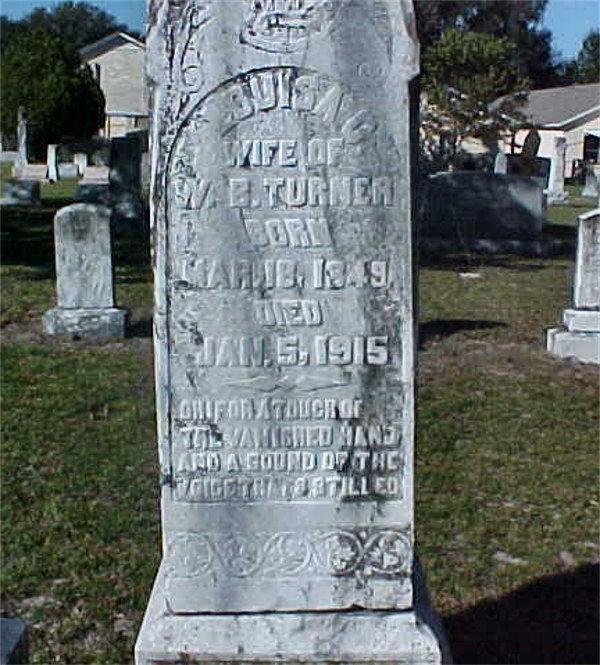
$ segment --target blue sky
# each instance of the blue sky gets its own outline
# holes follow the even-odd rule
[[[596,0],[549,0],[544,20],[544,26],[553,32],[553,48],[566,59],[570,58],[576,55],[583,39],[590,30],[596,28],[600,25],[600,3]],[[143,31],[145,8],[145,0],[87,0],[112,14],[121,22],[126,23],[132,30]],[[58,0],[0,0],[0,12],[14,19],[20,19],[34,8],[40,6],[49,7],[58,4]]]

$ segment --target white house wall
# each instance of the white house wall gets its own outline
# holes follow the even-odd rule
[[[600,129],[600,113],[596,117],[567,130],[548,129],[538,128],[541,140],[540,146],[538,152],[538,156],[551,159],[553,155],[555,137],[565,137],[567,141],[565,172],[565,177],[570,178],[573,174],[573,160],[583,159],[584,139],[586,131],[593,129],[597,130]],[[523,143],[529,130],[520,130],[516,135],[516,147],[515,152],[520,154]],[[510,142],[504,142],[500,146],[506,153],[510,153]]]
[[[105,97],[107,118],[105,128],[105,135],[109,137],[121,135],[144,124],[142,119],[147,118],[147,94],[144,67],[144,49],[132,43],[124,43],[87,61],[94,75],[99,65],[99,83]]]

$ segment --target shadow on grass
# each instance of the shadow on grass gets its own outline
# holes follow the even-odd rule
[[[506,328],[507,324],[497,321],[477,320],[455,319],[437,319],[419,325],[419,349],[422,349],[426,342],[433,338],[443,337],[447,337],[462,331],[487,330],[497,328]]]
[[[451,646],[454,661],[457,665],[478,664],[559,665],[598,664],[599,646],[598,624],[599,620],[599,566],[591,564],[579,566],[573,572],[541,578],[497,600],[485,601],[463,612],[444,618],[444,623]]]
[[[153,322],[152,317],[148,319],[143,319],[132,322],[127,326],[126,335],[127,338],[147,338],[152,337],[153,331]]]

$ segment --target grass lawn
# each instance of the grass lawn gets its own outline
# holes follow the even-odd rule
[[[544,350],[544,329],[557,325],[570,297],[573,257],[545,259],[463,256],[423,265],[420,272],[420,307],[421,319],[417,454],[417,540],[434,604],[443,616],[457,663],[595,663],[597,643],[594,609],[598,594],[592,566],[598,563],[598,372],[594,367],[549,357]],[[2,611],[23,618],[30,627],[32,663],[128,663],[158,562],[160,542],[151,341],[149,337],[151,282],[147,245],[135,236],[119,236],[114,243],[117,303],[132,310],[133,329],[129,339],[100,346],[43,338],[39,316],[55,303],[51,204],[35,210],[3,210],[1,324],[3,332],[1,509],[2,561]],[[563,206],[553,224],[568,224],[585,208]]]

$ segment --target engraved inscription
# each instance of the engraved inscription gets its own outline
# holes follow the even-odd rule
[[[242,43],[246,43],[258,49],[276,53],[289,53],[305,47],[311,33],[317,33],[327,30],[343,0],[247,0],[249,6],[247,19],[240,36]]]
[[[402,500],[405,451],[401,413],[403,387],[396,378],[403,360],[396,315],[403,288],[392,247],[403,240],[397,220],[400,203],[399,172],[407,163],[370,108],[356,102],[342,85],[320,74],[292,67],[279,67],[247,73],[227,82],[192,109],[176,137],[169,158],[166,185],[170,269],[168,315],[172,391],[170,412],[172,496],[177,503],[214,503],[322,502]],[[275,12],[279,17],[272,27],[275,36],[288,9],[309,12],[318,4],[264,2],[247,27],[249,39],[255,39],[261,21]],[[193,555],[195,562],[219,559],[215,549]],[[346,546],[363,552],[365,543],[348,539]],[[391,385],[399,397],[395,406],[387,399]],[[296,39],[287,30],[286,45]]]
[[[353,576],[359,581],[367,577],[389,577],[407,573],[410,568],[410,536],[405,531],[390,529],[356,528],[334,528],[303,531],[247,534],[228,537],[219,533],[181,533],[168,544],[169,566],[167,573],[170,579],[202,577],[211,574],[215,569],[219,569],[234,577],[241,578],[252,576],[270,578],[283,578],[296,576],[310,570],[314,577],[340,577]]]

